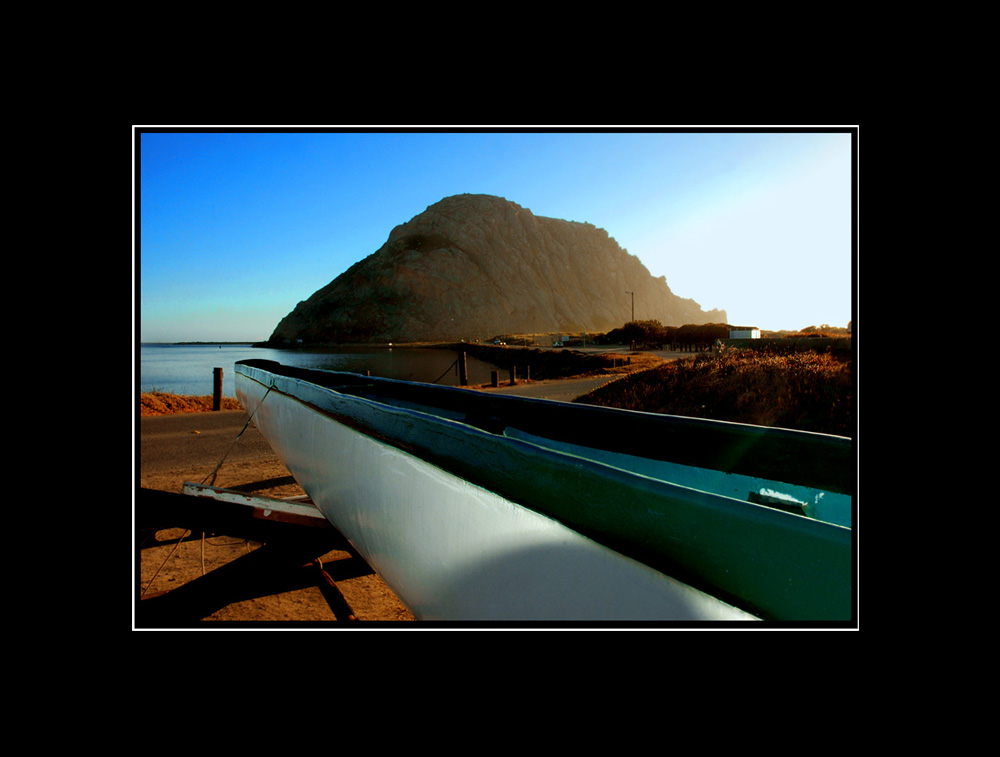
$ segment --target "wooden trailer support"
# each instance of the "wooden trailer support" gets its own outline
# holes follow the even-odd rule
[[[186,528],[196,539],[200,533],[221,534],[261,542],[263,546],[175,589],[143,595],[136,606],[137,627],[183,624],[200,620],[233,602],[248,598],[318,585],[337,620],[356,620],[355,614],[335,582],[368,574],[373,571],[306,497],[278,499],[186,482],[180,494],[141,488],[136,504],[137,539],[147,547],[163,544],[154,540],[156,531],[172,528]],[[319,558],[333,550],[347,551],[352,557],[323,564]]]

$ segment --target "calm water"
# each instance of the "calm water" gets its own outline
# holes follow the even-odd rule
[[[244,345],[201,345],[141,344],[139,352],[139,391],[144,392],[153,390],[184,395],[211,395],[213,391],[213,368],[223,368],[223,392],[225,396],[235,397],[234,362],[246,359],[268,359],[299,367],[363,373],[368,370],[374,376],[458,386],[457,370],[451,367],[458,355],[450,350],[404,348],[360,349],[332,352],[308,352],[296,350],[275,350]],[[490,371],[496,368],[469,356],[467,360],[470,383],[478,384],[490,382]]]

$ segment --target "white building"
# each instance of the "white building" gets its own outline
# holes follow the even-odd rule
[[[759,329],[755,327],[731,327],[729,331],[729,339],[757,339],[761,338]]]

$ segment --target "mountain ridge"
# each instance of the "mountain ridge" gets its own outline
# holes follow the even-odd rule
[[[628,293],[635,292],[635,320],[659,320],[664,326],[727,321],[724,310],[703,311],[693,300],[681,298],[671,292],[664,276],[654,278],[639,259],[622,249],[606,231],[588,223],[536,216],[516,203],[492,195],[466,194],[445,197],[407,222],[394,227],[381,248],[355,264],[298,305],[275,327],[270,342],[294,341],[336,343],[480,340],[508,333],[604,332],[631,320],[632,301]]]

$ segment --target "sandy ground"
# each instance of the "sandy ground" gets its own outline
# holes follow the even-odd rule
[[[136,547],[133,628],[213,627],[213,623],[279,627],[283,624],[326,624],[339,629],[375,627],[403,630],[416,620],[386,583],[345,546],[325,552],[319,558],[285,564],[268,575],[274,580],[260,581],[226,577],[241,560],[249,564],[266,545],[221,534],[193,534],[181,528],[161,529]],[[180,493],[185,482],[208,483],[221,488],[241,488],[263,496],[286,498],[304,494],[297,483],[241,409],[216,412],[179,412],[173,407],[172,414],[139,418],[137,488]],[[168,593],[199,580],[202,585],[221,585],[225,602],[198,618],[153,615],[151,608],[162,608]],[[607,376],[528,383],[487,390],[569,401],[614,378]]]

